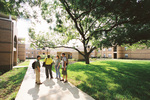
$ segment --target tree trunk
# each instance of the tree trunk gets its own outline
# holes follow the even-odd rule
[[[85,62],[86,64],[90,64],[89,57],[89,55],[85,55]]]

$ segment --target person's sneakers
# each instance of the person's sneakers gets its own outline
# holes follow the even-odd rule
[[[67,80],[63,82],[65,83],[69,82],[67,81]]]
[[[54,77],[50,78],[53,79],[53,78]]]
[[[57,77],[54,79],[59,79]]]
[[[47,80],[49,77],[46,77]]]
[[[59,80],[62,81],[64,81],[64,79]]]

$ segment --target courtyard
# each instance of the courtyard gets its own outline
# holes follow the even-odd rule
[[[108,60],[106,59],[104,60],[99,59],[92,62],[90,63],[92,64],[87,65],[83,62],[78,62],[71,64],[69,64],[68,69],[68,79],[70,83],[71,83],[81,90],[94,98],[94,99],[99,100],[115,100],[113,99],[122,100],[148,100],[150,97],[150,77],[149,79],[150,73],[150,69],[149,64],[150,66],[150,61],[148,60]],[[4,74],[0,76],[1,81],[0,82],[0,91],[1,99],[12,98],[10,97],[15,98],[16,96],[19,89],[18,84],[22,85],[21,84],[21,80],[22,81],[24,76],[27,69],[25,68],[19,68],[15,69],[15,67],[13,70]],[[19,72],[13,72],[17,70],[21,70],[22,75],[21,77]],[[17,92],[13,89],[16,88],[17,90],[16,85],[18,88]],[[49,86],[51,87],[52,84],[50,82]],[[54,72],[54,68],[53,66],[53,70]],[[30,83],[34,83],[34,81]],[[45,81],[45,80],[46,79],[42,80]]]

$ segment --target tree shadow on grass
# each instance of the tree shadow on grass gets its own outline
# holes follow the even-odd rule
[[[23,79],[26,72],[26,69],[28,68],[20,68],[22,69],[18,69],[21,71],[16,74],[13,72],[13,74],[9,73],[11,74],[7,76],[4,74],[2,74],[6,76],[3,76],[8,78],[2,80],[0,83],[0,91],[1,89],[0,93],[1,91],[0,95],[1,93],[0,98],[6,99],[4,98],[6,98],[12,93],[13,93],[16,88],[20,87],[20,85]]]
[[[150,65],[150,63],[145,65],[146,64],[127,63],[123,62],[111,61],[102,61],[101,63],[96,65],[97,64],[92,63],[89,65],[85,65],[82,63],[78,63],[72,66],[70,66],[68,70],[77,72],[84,71],[84,74],[88,77],[86,80],[82,80],[82,77],[79,79],[83,82],[76,87],[78,87],[82,90],[87,93],[93,97],[98,100],[100,99],[104,100],[109,99],[113,100],[114,99],[122,100],[123,99],[131,99],[148,100],[150,97],[150,80],[149,76],[150,76],[148,65]]]

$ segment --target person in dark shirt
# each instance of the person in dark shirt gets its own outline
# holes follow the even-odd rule
[[[37,60],[35,64],[35,68],[36,78],[36,84],[38,85],[42,84],[40,80],[40,69],[41,65],[40,67],[40,61],[38,61],[42,58],[39,56],[37,56]]]

